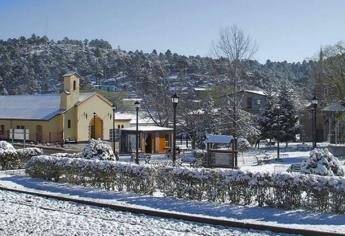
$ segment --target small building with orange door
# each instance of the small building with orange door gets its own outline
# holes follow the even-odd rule
[[[173,129],[168,127],[148,126],[138,126],[139,138],[139,148],[141,152],[148,153],[164,153],[172,147],[173,133]],[[120,134],[120,153],[134,153],[136,150],[136,127],[125,128],[121,129]]]

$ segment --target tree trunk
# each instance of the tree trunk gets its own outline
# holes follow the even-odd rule
[[[280,142],[278,140],[277,143],[277,159],[280,159],[280,144],[279,146]]]

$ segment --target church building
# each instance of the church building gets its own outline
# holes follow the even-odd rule
[[[35,141],[43,143],[60,142],[68,140],[70,141],[81,142],[87,141],[91,138],[99,138],[105,140],[109,140],[110,129],[112,129],[112,124],[113,120],[112,103],[102,96],[96,93],[79,93],[80,76],[74,72],[63,75],[64,85],[64,90],[59,94],[25,95],[20,95],[0,96],[0,139],[11,139],[16,136],[15,133],[21,130],[25,131],[27,140]]]

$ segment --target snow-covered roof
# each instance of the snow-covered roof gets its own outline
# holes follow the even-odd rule
[[[138,129],[140,131],[171,131],[174,129],[166,127],[152,126],[139,126]],[[123,128],[120,130],[127,131],[136,131],[136,127],[131,127],[127,128]]]
[[[197,87],[192,89],[196,90],[194,91],[208,91],[209,89],[210,88],[201,87]]]
[[[244,92],[252,93],[264,96],[266,96],[265,92],[260,90],[241,90]]]
[[[136,118],[136,115],[135,114],[123,113],[115,113],[115,120],[131,120]]]
[[[68,77],[74,75],[78,76],[80,79],[81,76],[76,72],[69,72],[65,74],[64,73],[63,77]]]
[[[49,120],[55,116],[64,112],[64,111],[60,109],[60,94],[47,94],[45,95],[20,95],[0,96],[0,119],[12,119],[35,120]],[[79,93],[79,103],[96,94],[94,93]]]
[[[345,106],[343,105],[339,102],[333,102],[332,104],[322,109],[322,111],[327,112],[345,112]]]
[[[207,135],[205,142],[208,143],[217,143],[226,144],[230,143],[233,138],[233,136],[229,135]]]

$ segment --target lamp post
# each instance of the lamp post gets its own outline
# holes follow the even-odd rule
[[[140,107],[140,103],[141,102],[137,101],[133,104],[135,104],[136,112],[136,156],[135,160],[136,164],[139,164],[139,153],[138,149],[139,143],[139,138],[138,123],[138,112]]]
[[[312,99],[311,103],[313,108],[313,122],[312,127],[313,143],[313,148],[316,148],[316,114],[318,102],[317,98],[314,96]]]
[[[280,104],[277,104],[276,106],[276,110],[278,114],[278,119],[277,117],[278,122],[277,122],[278,124],[276,138],[275,137],[277,144],[277,159],[280,159],[280,147],[279,134],[278,136],[280,129],[281,131],[279,116],[280,118],[281,112],[280,108]]]
[[[115,113],[117,108],[115,104],[114,103],[112,108],[113,114],[113,127],[112,136],[113,150],[114,156],[115,154]]]
[[[173,138],[173,164],[175,167],[176,157],[176,109],[179,99],[179,98],[176,93],[170,98],[172,99],[173,107]]]
[[[96,133],[95,135],[96,129],[96,118],[95,120],[96,116],[96,112],[93,112],[93,122],[94,120],[93,129],[93,138],[96,139]]]

